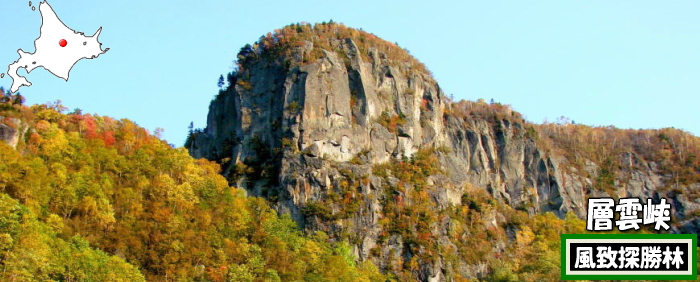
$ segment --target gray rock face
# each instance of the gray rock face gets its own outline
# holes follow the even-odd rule
[[[15,118],[10,118],[6,119],[0,115],[0,121],[5,121],[5,123],[0,123],[0,140],[15,148],[18,144],[21,136],[23,136],[27,129],[27,128],[19,119]]]
[[[382,229],[380,224],[384,187],[395,185],[398,180],[376,176],[372,166],[394,159],[410,158],[421,149],[436,149],[439,162],[434,164],[445,173],[428,177],[429,184],[437,188],[432,195],[437,210],[462,202],[462,196],[469,187],[486,190],[498,200],[531,213],[551,211],[562,217],[568,212],[585,217],[587,196],[602,196],[654,198],[676,195],[659,194],[666,178],[653,164],[628,155],[635,163],[618,176],[615,196],[592,188],[599,166],[589,160],[583,172],[571,169],[565,158],[540,147],[524,128],[524,123],[504,120],[495,123],[483,119],[455,117],[449,114],[451,105],[430,75],[411,71],[411,65],[388,61],[384,54],[370,48],[365,61],[352,40],[334,42],[336,51],[322,50],[324,57],[308,64],[290,67],[273,60],[261,59],[252,62],[239,72],[233,85],[221,93],[210,105],[206,129],[195,137],[189,149],[192,156],[222,161],[225,176],[251,194],[268,198],[278,211],[289,214],[304,227],[335,233],[346,232],[354,236],[355,253],[360,260],[369,259],[373,251],[380,259],[377,263],[383,267],[402,256],[411,258],[402,248],[403,242],[400,236],[389,237],[379,250],[375,248]],[[303,208],[320,200],[341,201],[331,195],[345,192],[349,175],[363,178],[356,191],[359,204],[344,217],[331,219],[305,214]],[[443,260],[427,264],[418,271],[422,281],[445,281]],[[673,204],[676,217],[681,218],[700,209],[700,204],[678,196]],[[486,272],[485,265],[463,265],[456,268],[467,277],[477,277]],[[304,58],[314,47],[310,41],[292,50],[294,58]],[[450,224],[446,221],[433,229],[444,245],[452,244],[444,237]],[[683,231],[698,230],[697,220],[688,219]],[[350,209],[340,204],[324,207],[335,213]],[[499,219],[495,215],[490,224],[496,224]],[[689,191],[700,187],[679,187]]]

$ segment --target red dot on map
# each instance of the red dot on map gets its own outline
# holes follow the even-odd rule
[[[67,45],[67,41],[65,39],[61,39],[59,42],[59,44],[61,47],[65,47]]]

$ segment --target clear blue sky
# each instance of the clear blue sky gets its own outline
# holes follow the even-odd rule
[[[50,0],[50,4],[68,27],[91,34],[102,25],[101,42],[112,50],[97,59],[80,61],[73,69],[68,83],[39,68],[27,76],[34,85],[20,90],[30,103],[42,103],[59,99],[70,108],[80,108],[85,112],[130,119],[150,130],[165,128],[164,138],[178,146],[183,144],[190,121],[204,128],[209,102],[217,92],[216,83],[219,75],[228,72],[240,47],[279,27],[297,21],[318,22],[331,20],[368,31],[408,49],[432,71],[445,92],[459,99],[492,99],[512,106],[532,122],[552,121],[563,115],[583,124],[638,128],[677,127],[700,136],[700,1],[433,1],[232,1]],[[31,12],[25,0],[3,0],[0,9],[3,13],[0,29],[0,70],[5,71],[8,64],[17,59],[16,49],[34,52],[33,41],[39,34],[40,11]],[[12,83],[6,75],[0,82],[7,89]]]

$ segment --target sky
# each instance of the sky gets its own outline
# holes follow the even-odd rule
[[[26,78],[34,84],[19,91],[32,104],[61,100],[69,109],[80,108],[83,112],[132,120],[151,131],[163,127],[163,138],[177,146],[183,145],[190,122],[199,128],[205,127],[209,103],[218,91],[216,83],[220,75],[230,72],[236,54],[243,45],[256,41],[261,35],[291,23],[306,21],[312,23],[332,20],[370,32],[407,49],[430,69],[445,93],[459,99],[495,101],[510,105],[532,122],[554,121],[563,115],[580,124],[626,128],[679,128],[700,136],[700,21],[700,1],[593,0],[589,1],[366,1],[233,1],[49,0],[61,20],[72,29],[91,35],[101,26],[100,42],[111,50],[96,59],[80,61],[72,68],[68,83],[41,69],[33,70]],[[5,72],[8,65],[18,59],[17,49],[34,52],[33,42],[39,35],[41,20],[39,9],[32,11],[25,0],[1,0],[2,22],[0,26],[0,72]],[[12,80],[6,74],[0,85],[9,90]]]

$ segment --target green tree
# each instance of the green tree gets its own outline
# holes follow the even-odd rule
[[[217,83],[217,87],[221,89],[222,89],[225,83],[223,75],[220,75],[220,76]]]

